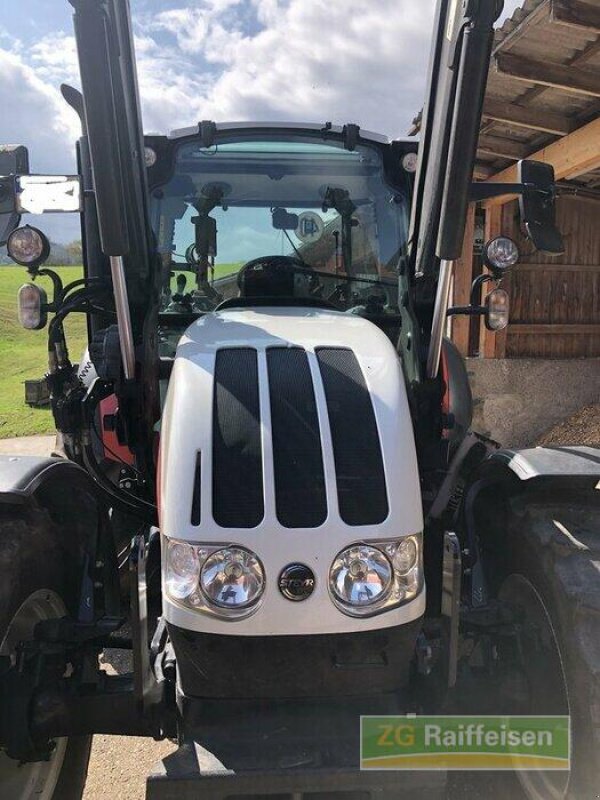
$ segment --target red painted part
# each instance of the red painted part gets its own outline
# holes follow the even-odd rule
[[[441,410],[443,419],[448,420],[450,413],[451,404],[450,387],[447,358],[444,348],[442,348],[441,355],[441,373],[444,386],[444,394],[442,398],[442,405]],[[442,436],[445,439],[449,437],[450,432],[449,428],[443,427]]]
[[[123,463],[130,465],[134,465],[134,457],[132,452],[125,446],[120,443],[115,431],[109,430],[105,427],[105,417],[115,415],[118,410],[117,396],[113,394],[100,402],[100,415],[102,430],[102,439],[104,447],[104,457],[109,460],[119,463]]]

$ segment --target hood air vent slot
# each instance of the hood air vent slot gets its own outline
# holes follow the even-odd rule
[[[302,348],[269,348],[267,354],[271,415],[277,519],[285,528],[313,528],[323,524],[327,515],[327,505],[319,423],[313,385],[307,354]]]
[[[201,522],[201,453],[199,450],[196,455],[196,461],[194,477],[194,484],[192,500],[191,519],[191,524],[194,526],[199,526]]]
[[[318,348],[317,353],[326,399],[333,446],[340,517],[346,524],[354,526],[379,524],[385,520],[389,512],[384,469],[379,436],[373,407],[363,373],[354,353],[350,350],[342,348]]]
[[[213,516],[216,523],[222,527],[241,528],[255,528],[264,518],[263,480],[257,354],[254,349],[246,348],[220,349],[216,355],[214,379],[213,458]]]

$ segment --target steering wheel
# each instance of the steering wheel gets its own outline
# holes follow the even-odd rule
[[[244,264],[240,269],[237,276],[237,282],[242,297],[293,297],[294,291],[294,275],[299,271],[306,272],[311,270],[310,266],[297,257],[281,255],[271,255],[256,258]]]

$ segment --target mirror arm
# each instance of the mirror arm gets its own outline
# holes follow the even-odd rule
[[[471,305],[467,306],[460,306],[452,307],[447,310],[446,316],[462,315],[473,316],[477,316],[486,314],[487,310],[485,306],[474,306]]]
[[[63,299],[63,284],[59,275],[54,270],[46,269],[35,270],[35,273],[30,273],[34,279],[39,276],[45,276],[50,278],[53,284],[53,301],[47,304],[47,310],[54,312],[58,310]]]
[[[473,307],[479,299],[477,295],[480,291],[482,287],[485,283],[497,279],[491,274],[487,273],[483,273],[474,279],[471,288],[470,299],[470,303]]]
[[[493,198],[505,195],[523,194],[529,190],[537,190],[535,184],[517,183],[485,182],[475,182],[471,184],[470,195],[470,201],[484,201]]]

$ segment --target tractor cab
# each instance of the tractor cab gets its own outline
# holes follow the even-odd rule
[[[193,320],[215,309],[264,306],[309,306],[362,316],[376,323],[396,344],[402,323],[399,302],[399,268],[406,255],[416,144],[409,142],[390,142],[384,137],[364,132],[351,141],[346,129],[311,125],[288,127],[271,124],[251,129],[219,124],[210,143],[183,130],[168,137],[146,137],[149,190],[149,211],[161,265],[159,316],[161,357],[171,358],[180,335]]]

